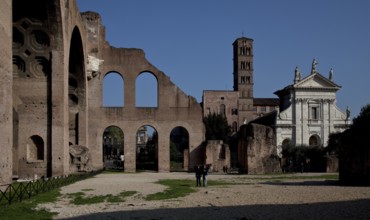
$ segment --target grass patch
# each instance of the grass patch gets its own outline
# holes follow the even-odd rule
[[[274,180],[278,181],[289,180],[310,180],[314,179],[323,180],[339,180],[339,174],[333,174],[313,175],[301,175],[283,174],[280,174],[276,175],[263,175],[255,177],[256,176],[250,177],[246,177],[242,179],[257,180],[265,181],[268,180]]]
[[[119,195],[115,196],[111,196],[107,198],[107,202],[114,203],[124,202],[125,197],[128,197],[133,195],[137,193],[136,191],[123,191],[125,192],[121,192]]]
[[[70,203],[77,205],[85,205],[101,203],[105,202],[114,203],[125,202],[124,198],[133,195],[137,193],[136,191],[124,191],[119,194],[114,196],[110,194],[106,195],[92,196],[88,196],[83,192],[79,192],[75,193],[67,194],[68,197],[72,199]]]
[[[168,187],[165,191],[156,193],[155,194],[151,194],[145,197],[145,199],[149,201],[156,200],[163,200],[176,198],[185,196],[196,191],[197,190],[192,187],[193,185],[194,187],[195,181],[190,180],[186,179],[187,180],[169,179],[163,179],[165,180],[160,180],[156,182],[156,183],[164,185]]]
[[[7,206],[2,206],[0,209],[0,220],[21,220],[26,219],[30,220],[49,219],[53,219],[51,218],[58,213],[52,213],[44,209],[40,210],[36,210],[36,205],[43,203],[51,203],[56,201],[57,197],[61,195],[59,189],[55,189],[48,192],[39,194],[29,199],[22,201],[24,202],[15,203],[11,205]]]
[[[104,169],[106,170],[102,171],[102,174],[127,174],[121,169],[122,170],[116,169]]]
[[[163,179],[165,180],[160,180],[155,183],[161,184],[168,187],[165,191],[152,194],[149,195],[144,198],[149,201],[154,200],[164,200],[177,198],[182,197],[189,195],[189,194],[197,191],[197,188],[195,186],[196,183],[195,180],[185,179]],[[221,186],[232,185],[229,183],[221,181],[209,180],[208,182],[208,186]]]

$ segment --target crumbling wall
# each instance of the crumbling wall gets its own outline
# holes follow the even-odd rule
[[[209,140],[207,143],[205,150],[205,163],[206,165],[210,165],[211,169],[211,171],[217,172],[222,171],[224,166],[230,167],[230,153],[229,146],[225,144],[224,145],[222,140]]]
[[[238,148],[239,172],[243,173],[252,174],[258,174],[273,173],[280,172],[279,158],[277,155],[277,151],[275,134],[272,128],[267,126],[251,123],[253,124],[243,125],[239,131]]]
[[[70,171],[74,173],[79,172],[84,172],[91,171],[91,157],[89,151],[89,149],[84,146],[78,145],[72,145],[69,147],[70,157]]]

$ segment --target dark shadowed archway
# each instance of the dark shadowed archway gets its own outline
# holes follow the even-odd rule
[[[176,127],[171,131],[170,138],[170,171],[176,171],[187,170],[188,162],[189,139],[189,134],[187,130],[183,127],[178,126],[180,127]]]
[[[69,142],[76,145],[80,144],[79,141],[84,137],[80,137],[80,124],[84,121],[83,117],[86,106],[85,102],[86,100],[85,78],[84,59],[82,41],[79,29],[75,27],[72,34],[71,40],[69,62],[69,71],[68,86],[69,108]]]
[[[136,145],[136,170],[149,170],[158,171],[158,133],[153,127],[146,125],[141,127],[137,130]]]
[[[107,169],[124,170],[124,134],[122,130],[118,127],[116,126],[109,126],[104,130],[103,137],[103,158],[104,168]]]

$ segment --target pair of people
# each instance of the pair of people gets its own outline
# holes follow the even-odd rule
[[[205,187],[207,186],[207,182],[208,168],[206,165],[198,165],[194,167],[195,171],[196,181],[196,186],[202,186],[201,181],[202,176],[203,178],[203,186]]]

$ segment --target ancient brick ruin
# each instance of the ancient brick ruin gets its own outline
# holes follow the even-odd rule
[[[255,174],[276,173],[281,171],[279,162],[279,158],[277,154],[275,133],[272,128],[264,125],[250,123],[247,125],[243,125],[240,129],[238,140],[238,153],[239,171],[240,173]]]
[[[157,171],[169,171],[169,157],[170,133],[176,128],[183,128],[188,134],[188,144],[184,150],[185,170],[200,162],[196,152],[204,140],[204,129],[201,106],[196,100],[179,89],[167,76],[148,61],[142,49],[113,48],[105,41],[105,28],[102,24],[100,15],[93,12],[80,13],[75,1],[69,0],[50,1],[46,0],[35,1],[15,0],[5,0],[1,7],[1,56],[1,133],[0,182],[7,183],[13,178],[33,178],[35,174],[40,177],[58,176],[81,170],[99,170],[103,168],[103,133],[108,126],[115,126],[122,130],[124,137],[125,171],[136,172],[137,131],[140,127],[150,125],[158,135],[156,146]],[[135,107],[135,80],[143,72],[151,74],[157,81],[158,94],[157,107]],[[105,76],[113,71],[124,79],[124,107],[104,107],[102,99],[103,81]],[[75,148],[69,146],[81,146]]]
[[[73,172],[100,170],[106,168],[105,159],[113,155],[117,157],[124,156],[124,171],[129,172],[136,172],[140,153],[142,146],[138,147],[143,140],[150,140],[156,172],[169,172],[171,164],[171,147],[179,150],[182,170],[188,171],[198,164],[208,164],[212,166],[213,171],[220,171],[223,166],[239,167],[243,172],[251,174],[278,172],[279,168],[277,154],[276,132],[271,127],[254,124],[245,125],[256,118],[277,110],[279,102],[277,98],[253,98],[253,39],[242,37],[233,42],[234,56],[233,91],[204,91],[202,104],[198,103],[195,98],[186,94],[173,83],[168,76],[148,61],[142,49],[113,47],[105,40],[105,31],[100,14],[93,12],[79,12],[75,0],[3,0],[0,9],[0,37],[1,41],[0,68],[0,134],[0,183],[10,183],[13,178],[21,178],[46,177],[67,175]],[[205,129],[202,118],[212,112],[216,112],[225,116],[232,128],[233,142],[228,146],[217,140],[205,143]],[[136,105],[137,79],[143,74],[148,74],[154,77],[157,90],[156,107],[140,107]],[[104,80],[110,74],[118,75],[124,84],[122,91],[124,98],[123,106],[103,106]],[[124,138],[114,143],[108,141],[116,137],[106,135],[106,131],[114,126]],[[146,125],[155,131],[153,137],[140,136]],[[173,147],[173,139],[177,141]]]

